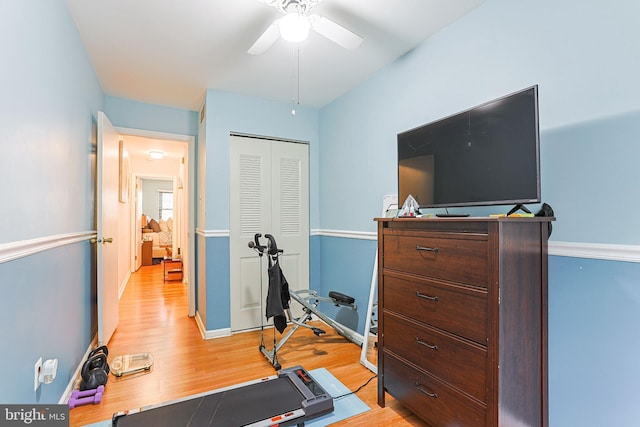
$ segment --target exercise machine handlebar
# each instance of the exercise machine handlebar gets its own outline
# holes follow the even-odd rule
[[[268,240],[268,253],[273,256],[285,252],[281,249],[278,249],[275,239],[271,234],[265,234],[265,238],[269,239]]]
[[[248,247],[257,251],[260,256],[262,256],[267,248],[266,246],[261,245],[259,240],[262,235],[263,234],[257,233],[254,236],[254,241],[249,241],[248,243]]]
[[[260,239],[263,235],[257,232],[254,236],[254,240],[248,242],[248,247],[257,251],[260,256],[262,256],[266,250],[268,254],[274,257],[285,252],[281,249],[278,249],[276,241],[274,237],[270,234],[265,234],[264,237],[268,239],[267,245],[260,245]]]

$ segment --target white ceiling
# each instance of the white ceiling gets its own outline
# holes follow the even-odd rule
[[[104,92],[108,95],[144,102],[198,111],[207,88],[290,103],[296,95],[294,46],[281,39],[267,52],[259,56],[251,56],[245,52],[271,23],[282,15],[277,9],[255,0],[65,0]],[[311,107],[322,107],[365,80],[375,72],[418,45],[430,36],[479,5],[485,0],[325,0],[311,11],[329,18],[364,38],[357,50],[349,51],[313,32],[300,46],[299,83],[299,104]]]
[[[123,138],[127,152],[131,158],[145,159],[149,161],[154,161],[149,158],[149,151],[160,151],[164,153],[167,160],[178,162],[183,158],[187,158],[187,143],[182,141],[171,140],[131,135],[124,134]]]

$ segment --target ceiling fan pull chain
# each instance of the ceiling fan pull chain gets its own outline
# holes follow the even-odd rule
[[[299,44],[296,48],[296,64],[297,68],[296,73],[297,78],[296,79],[296,104],[299,105],[300,103],[300,49]]]
[[[296,45],[293,50],[294,58],[293,57],[294,67],[292,77],[292,107],[291,114],[294,115],[296,114],[296,107],[300,102],[300,90],[299,75],[300,67],[299,62],[300,50],[299,45]]]

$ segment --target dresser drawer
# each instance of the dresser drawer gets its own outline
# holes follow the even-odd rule
[[[459,339],[436,330],[392,314],[385,314],[383,325],[384,343],[385,348],[438,377],[448,383],[481,401],[486,403],[486,379],[487,353],[486,348]]]
[[[384,304],[384,310],[404,314],[405,316],[436,327],[476,342],[483,345],[487,345],[487,295],[486,291],[458,285],[450,285],[416,278],[411,280],[403,278],[400,274],[389,273],[384,275],[384,283],[381,288]]]
[[[444,233],[415,233],[410,234],[385,234],[383,246],[384,253],[383,268],[478,286],[487,287],[487,240],[486,235],[471,234],[467,236],[460,234],[451,234],[457,237],[449,237]]]
[[[384,355],[384,385],[388,392],[433,427],[455,426],[460,427],[481,427],[486,425],[486,408],[481,404],[461,394],[436,379],[426,375],[390,355]]]

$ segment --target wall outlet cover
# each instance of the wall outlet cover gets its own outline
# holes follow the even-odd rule
[[[40,382],[39,378],[42,371],[42,367],[43,363],[42,357],[40,357],[36,363],[34,367],[34,390],[35,392],[39,388]]]

